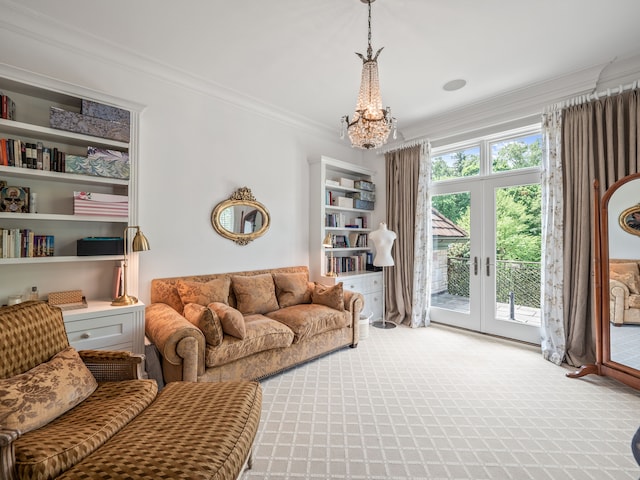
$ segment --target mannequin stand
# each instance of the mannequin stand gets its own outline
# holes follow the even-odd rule
[[[384,329],[391,329],[396,327],[396,324],[390,322],[386,322],[386,320],[384,316],[382,320],[376,321],[371,324],[374,327]]]

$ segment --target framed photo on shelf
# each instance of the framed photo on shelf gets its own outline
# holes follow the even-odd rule
[[[620,214],[619,219],[619,224],[623,230],[631,234],[640,236],[640,203],[626,209]]]
[[[29,213],[29,188],[24,187],[0,185],[0,212],[17,213]]]

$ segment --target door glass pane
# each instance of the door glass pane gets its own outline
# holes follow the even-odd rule
[[[529,135],[491,143],[490,144],[492,172],[515,170],[525,168],[541,166],[542,150],[542,138],[540,133]]]
[[[449,152],[432,157],[432,167],[431,178],[434,181],[473,176],[478,176],[480,172],[480,146],[476,146],[465,149]]]
[[[469,313],[469,293],[470,271],[469,259],[470,255],[470,192],[462,192],[461,193],[436,195],[432,198],[433,259],[432,266],[432,284],[431,305],[442,308]]]
[[[496,295],[496,318],[530,324],[540,325],[541,265],[541,188],[539,184],[523,185],[495,189],[496,236],[495,269]]]

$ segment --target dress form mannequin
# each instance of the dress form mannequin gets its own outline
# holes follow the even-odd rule
[[[394,261],[391,255],[391,251],[393,243],[396,238],[396,233],[388,229],[386,223],[380,223],[378,229],[369,234],[369,238],[372,242],[376,250],[373,265],[379,267],[390,266],[394,266]],[[383,300],[383,305],[382,320],[376,321],[372,323],[372,326],[384,329],[388,329],[396,327],[396,325],[390,322],[386,322],[386,314]]]
[[[374,231],[369,234],[369,238],[374,244],[376,252],[373,263],[374,266],[393,266],[394,262],[391,253],[391,249],[396,236],[395,232],[388,230],[386,223],[380,223],[378,230]]]

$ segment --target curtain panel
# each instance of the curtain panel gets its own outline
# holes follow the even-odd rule
[[[595,362],[595,347],[593,281],[594,264],[593,181],[599,179],[602,193],[616,181],[627,175],[638,172],[640,127],[639,90],[635,89],[565,108],[562,113],[562,175],[564,212],[563,216],[564,232],[563,286],[564,324],[566,343],[566,360],[570,365],[577,366]]]
[[[403,323],[415,328],[428,324],[428,310],[431,262],[430,214],[430,201],[427,189],[430,173],[430,164],[428,143],[413,146],[385,153],[387,209],[387,227],[397,233],[397,238],[393,252],[394,266],[385,269],[385,301],[387,313],[387,320],[399,324]]]

